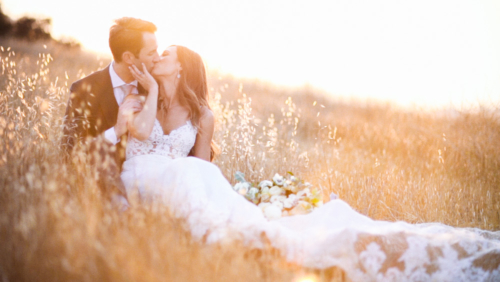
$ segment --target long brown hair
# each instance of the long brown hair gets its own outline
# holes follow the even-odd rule
[[[204,106],[211,110],[208,100],[209,99],[207,78],[205,65],[200,55],[184,46],[174,45],[177,49],[177,58],[182,67],[177,87],[176,94],[179,97],[181,105],[185,106],[189,112],[192,124],[200,130],[201,108]],[[212,139],[211,146],[210,160],[213,160],[218,150],[217,146]]]

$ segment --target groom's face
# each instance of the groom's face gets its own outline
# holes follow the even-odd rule
[[[157,51],[158,47],[156,37],[154,33],[144,32],[143,35],[143,46],[134,62],[135,66],[141,70],[143,69],[142,64],[144,64],[149,72],[153,69],[154,65],[159,59],[159,55]]]

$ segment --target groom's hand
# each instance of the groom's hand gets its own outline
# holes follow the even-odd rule
[[[117,120],[117,122],[114,128],[115,132],[115,133],[118,138],[127,132],[127,123],[133,116],[133,114],[142,110],[142,105],[139,99],[125,99],[123,103],[120,105]]]

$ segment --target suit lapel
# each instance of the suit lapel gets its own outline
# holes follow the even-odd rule
[[[118,110],[119,107],[115,98],[111,80],[109,72],[109,66],[103,69],[98,82],[99,86],[97,88],[96,92],[97,99],[102,112],[103,124],[106,130],[107,129],[115,125],[117,120]]]

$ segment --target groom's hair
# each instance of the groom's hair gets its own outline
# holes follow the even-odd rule
[[[128,17],[124,17],[119,19],[115,20],[115,24],[110,28],[109,45],[115,61],[119,63],[122,59],[122,54],[126,51],[130,51],[136,56],[138,56],[140,51],[144,46],[143,37],[143,33],[146,32],[154,33],[157,29],[153,23],[139,19]]]

